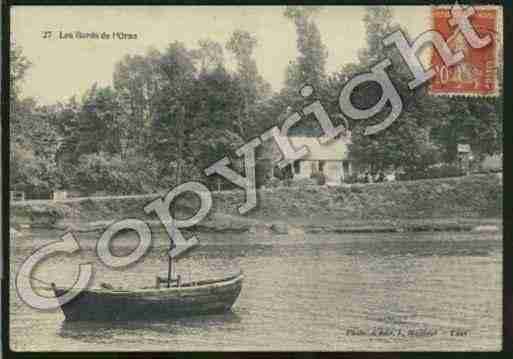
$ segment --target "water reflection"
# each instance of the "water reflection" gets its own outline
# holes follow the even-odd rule
[[[268,257],[280,256],[291,257],[308,252],[309,256],[318,257],[334,251],[339,254],[351,256],[355,255],[375,257],[396,257],[413,256],[417,257],[436,256],[488,256],[498,251],[497,241],[477,241],[473,240],[447,241],[438,240],[430,241],[389,241],[334,242],[317,243],[313,242],[297,244],[288,243],[232,245],[206,245],[196,252],[195,255],[210,258],[222,257],[226,258],[249,257]]]
[[[63,322],[63,314],[37,312],[20,301],[12,285],[11,290],[11,348],[21,351],[34,350],[103,351],[144,350],[150,351],[209,350],[396,350],[409,349],[438,350],[442,347],[449,350],[477,350],[499,348],[502,326],[502,238],[500,234],[462,233],[307,234],[303,240],[276,235],[266,240],[235,234],[213,235],[202,240],[202,246],[177,263],[177,270],[186,278],[221,278],[242,269],[245,274],[243,289],[231,313],[149,322],[87,323]],[[139,288],[153,283],[156,274],[167,271],[166,251],[168,240],[156,241],[150,252],[136,265],[121,271],[112,270],[100,264],[94,251],[96,239],[80,237],[81,252],[73,256],[58,256],[47,259],[35,275],[39,278],[72,286],[77,274],[78,263],[94,262],[97,284],[103,282],[122,287]],[[376,328],[432,329],[442,333],[435,337],[380,338],[369,336],[347,336],[347,328],[361,328],[366,331]],[[11,252],[11,272],[15,272],[20,263],[38,247],[56,239],[55,235],[49,234],[32,241],[16,241]],[[473,335],[456,339],[448,334],[454,327],[469,330]],[[134,243],[118,242],[117,246],[134,247]]]
[[[156,334],[177,334],[200,328],[204,330],[209,328],[218,330],[224,326],[232,324],[240,324],[241,318],[236,312],[229,311],[225,313],[199,316],[160,320],[144,321],[92,322],[68,321],[64,320],[61,325],[58,335],[63,338],[78,340],[83,342],[96,343],[106,343],[111,342],[122,333],[124,335],[132,333],[139,335],[145,332],[152,332]]]

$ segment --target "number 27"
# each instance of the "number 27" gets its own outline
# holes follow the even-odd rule
[[[52,32],[50,31],[42,31],[42,36],[44,39],[52,37],[51,36]]]

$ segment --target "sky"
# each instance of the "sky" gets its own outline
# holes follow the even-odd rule
[[[11,11],[11,38],[23,48],[23,53],[33,64],[22,87],[24,96],[33,97],[43,104],[49,104],[65,100],[74,95],[81,96],[95,81],[100,85],[112,85],[112,77],[115,65],[125,54],[144,54],[151,46],[162,51],[170,42],[181,41],[189,48],[196,48],[199,40],[207,38],[220,42],[224,46],[234,30],[243,28],[257,36],[258,44],[254,54],[259,72],[271,85],[274,90],[280,90],[283,85],[286,68],[297,56],[295,24],[283,17],[283,7],[273,6],[83,6],[14,6]],[[316,17],[322,40],[328,49],[327,73],[337,71],[346,64],[357,61],[358,50],[365,46],[364,6],[325,6]],[[394,6],[394,20],[414,37],[429,29],[429,7]],[[57,39],[59,32],[103,33],[122,32],[137,35],[137,39],[114,40],[88,39]],[[230,69],[235,69],[235,61],[225,49],[225,58]],[[52,39],[43,38],[44,31],[52,31]]]

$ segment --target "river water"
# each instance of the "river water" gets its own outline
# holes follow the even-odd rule
[[[250,350],[362,351],[397,350],[497,350],[501,348],[502,330],[502,238],[500,234],[434,232],[430,233],[362,234],[311,234],[292,236],[260,236],[244,234],[198,234],[202,246],[178,263],[178,270],[185,279],[219,278],[242,269],[245,275],[242,291],[231,313],[148,323],[67,323],[60,311],[43,312],[30,308],[20,300],[11,280],[10,301],[10,347],[18,351],[145,351]],[[134,288],[154,283],[155,275],[166,271],[166,237],[161,233],[155,236],[153,248],[144,259],[125,270],[113,270],[101,265],[95,254],[96,234],[77,234],[83,250],[75,256],[56,256],[44,262],[34,274],[39,278],[65,285],[74,283],[80,263],[93,262],[95,269],[94,285],[107,282],[115,286]],[[37,231],[28,238],[16,240],[11,247],[11,274],[37,248],[58,238],[61,233],[52,231]],[[135,247],[137,239],[126,238],[112,242],[118,255],[127,254]]]

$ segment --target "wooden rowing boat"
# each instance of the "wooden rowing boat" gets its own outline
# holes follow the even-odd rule
[[[224,312],[230,309],[238,297],[242,287],[243,276],[242,272],[222,279],[212,279],[187,282],[183,283],[180,275],[175,274],[175,262],[183,257],[200,243],[195,244],[179,251],[174,251],[176,245],[171,240],[168,255],[168,272],[166,278],[156,276],[156,285],[152,287],[133,289],[116,289],[108,285],[103,285],[99,288],[82,290],[69,301],[60,299],[66,293],[68,289],[58,287],[52,282],[51,287],[65,316],[67,321],[111,321],[163,319],[184,316]]]
[[[163,319],[192,315],[223,312],[230,309],[238,297],[242,287],[243,273],[239,274],[216,280],[205,280],[187,283],[176,283],[172,286],[160,288],[157,281],[157,286],[153,288],[143,288],[135,290],[109,289],[105,288],[91,289],[84,290],[71,301],[60,305],[67,321],[104,321]],[[52,284],[53,291],[57,298],[66,293],[66,289],[60,288]]]

